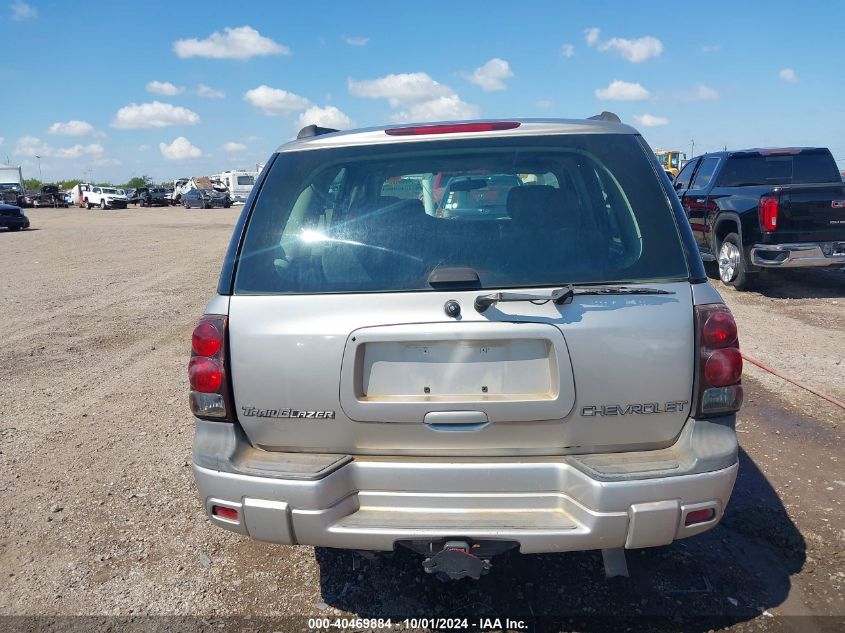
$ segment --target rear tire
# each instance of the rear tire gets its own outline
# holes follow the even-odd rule
[[[743,247],[739,235],[730,232],[720,244],[717,261],[720,280],[726,285],[738,291],[747,290],[752,285],[753,275],[749,275]]]
[[[105,200],[101,200],[99,204],[99,208],[102,210],[106,210],[106,205]]]
[[[85,205],[87,209],[87,210],[91,210],[93,207],[93,206],[86,198],[85,203]]]

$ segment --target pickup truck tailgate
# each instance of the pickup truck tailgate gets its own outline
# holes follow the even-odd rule
[[[779,196],[778,226],[776,232],[780,242],[808,242],[845,241],[845,183],[826,183],[822,184],[792,185],[775,188],[773,192]]]

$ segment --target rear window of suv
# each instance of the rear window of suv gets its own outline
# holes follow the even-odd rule
[[[430,276],[437,268],[468,267],[477,272],[481,288],[513,288],[581,283],[639,282],[687,279],[689,274],[672,208],[640,140],[632,135],[592,134],[405,143],[282,152],[272,164],[250,215],[236,268],[235,294],[302,294],[362,292],[431,291]],[[446,195],[435,197],[434,183],[440,183]]]

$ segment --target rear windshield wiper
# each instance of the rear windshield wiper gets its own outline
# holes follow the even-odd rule
[[[571,284],[565,287],[553,290],[550,295],[538,295],[534,294],[501,292],[477,296],[474,303],[475,310],[482,313],[495,303],[504,302],[527,301],[539,305],[545,304],[550,301],[556,305],[563,305],[571,303],[575,295],[652,295],[675,294],[674,292],[656,288],[637,286],[611,285],[576,287]]]

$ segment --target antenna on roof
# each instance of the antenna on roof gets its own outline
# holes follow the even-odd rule
[[[297,139],[307,138],[330,133],[338,132],[339,130],[331,128],[321,127],[314,125],[309,125],[301,129],[297,135]]]
[[[617,123],[621,123],[619,116],[614,113],[608,111],[604,111],[599,114],[589,117],[588,116],[588,120],[595,120],[608,121]]]

